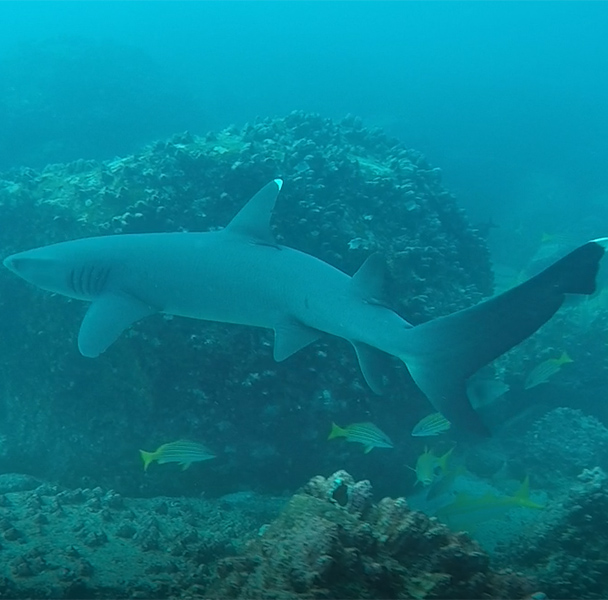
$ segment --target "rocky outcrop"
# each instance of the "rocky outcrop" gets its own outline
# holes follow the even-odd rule
[[[348,473],[341,470],[328,478],[316,477],[291,499],[284,511],[258,538],[249,543],[242,555],[222,559],[217,563],[215,575],[207,592],[211,597],[234,598],[467,598],[522,598],[534,588],[532,582],[512,573],[499,573],[490,568],[488,556],[466,535],[452,533],[436,520],[408,508],[405,498],[384,498],[376,505],[371,505],[369,482],[355,482]]]

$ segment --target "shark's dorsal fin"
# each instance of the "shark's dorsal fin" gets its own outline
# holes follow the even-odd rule
[[[78,339],[78,346],[80,351],[84,356],[94,358],[106,350],[120,335],[124,330],[137,321],[158,311],[141,301],[131,296],[124,294],[106,294],[95,299],[90,306],[81,324]]]
[[[277,243],[270,229],[270,219],[278,194],[282,187],[283,182],[279,179],[275,179],[266,185],[252,197],[242,209],[235,216],[226,227],[224,231],[239,235],[248,238],[253,242],[266,245],[277,246]]]
[[[322,332],[293,320],[289,320],[278,324],[274,328],[275,335],[274,352],[274,359],[279,362],[284,360],[301,349],[321,338]]]
[[[352,283],[358,294],[367,302],[373,304],[386,305],[385,298],[386,263],[382,255],[378,251],[369,256],[353,276]]]

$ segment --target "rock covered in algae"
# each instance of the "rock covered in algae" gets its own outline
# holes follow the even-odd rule
[[[292,498],[280,516],[264,530],[259,538],[250,542],[242,555],[222,559],[217,563],[215,577],[206,593],[212,597],[240,598],[521,598],[534,589],[530,581],[516,574],[491,570],[488,558],[474,541],[464,535],[455,535],[436,520],[408,508],[405,498],[385,498],[373,506],[368,496],[369,484],[359,486],[347,472],[340,471],[326,479],[316,476]],[[362,511],[357,503],[362,499]]]
[[[239,553],[247,538],[255,535],[261,525],[276,515],[285,501],[246,493],[233,494],[215,501],[198,498],[168,498],[140,499],[126,498],[115,492],[94,488],[61,489],[54,485],[42,484],[31,491],[0,493],[0,598],[157,598],[182,597],[184,590],[194,590],[207,585],[210,566],[222,556]]]
[[[608,527],[605,522],[608,511],[608,476],[600,467],[585,469],[562,501],[553,503],[540,525],[528,531],[506,548],[500,562],[533,574],[549,597],[557,599],[575,598],[600,599],[608,597]]]
[[[215,500],[159,497],[138,500],[98,488],[63,489],[45,482],[32,490],[0,494],[0,597],[23,598],[310,598],[522,598],[533,589],[529,581],[511,572],[497,572],[490,569],[487,556],[466,536],[452,534],[440,523],[408,508],[404,499],[386,498],[373,505],[369,481],[358,482],[343,470],[327,478],[315,477],[290,499],[282,513],[276,517],[287,500],[240,492]]]
[[[129,494],[200,493],[201,488],[160,469],[146,479],[137,458],[137,450],[181,438],[200,440],[224,457],[221,463],[206,465],[205,489],[224,488],[232,480],[260,487],[276,481],[276,489],[295,488],[308,474],[309,463],[334,465],[341,446],[327,447],[323,424],[331,422],[340,407],[357,406],[369,414],[380,405],[366,387],[351,348],[329,336],[278,365],[272,358],[272,333],[258,329],[153,316],[132,326],[99,359],[87,360],[78,355],[76,339],[85,304],[52,295],[18,280],[6,270],[0,270],[4,321],[0,358],[0,373],[5,386],[0,467],[53,478],[68,486],[101,485]],[[271,222],[279,242],[306,251],[352,274],[373,251],[380,250],[388,259],[390,292],[397,310],[414,323],[468,306],[491,292],[492,278],[486,245],[442,183],[440,170],[431,167],[421,154],[350,117],[340,122],[297,111],[283,118],[265,119],[200,137],[185,133],[150,145],[138,154],[103,162],[83,160],[48,166],[41,171],[20,168],[0,175],[0,219],[12,226],[3,230],[0,251],[5,255],[28,248],[90,235],[171,231],[207,231],[224,227],[248,199],[273,177],[286,180]],[[413,384],[397,374],[381,404],[382,413],[395,418],[404,410],[403,396],[426,403]],[[264,428],[250,426],[260,420],[260,410],[264,411]],[[284,468],[285,456],[291,460],[289,471]]]
[[[550,411],[534,422],[527,433],[520,437],[517,457],[539,485],[558,486],[565,480],[570,481],[585,469],[593,469],[596,465],[608,470],[608,429],[594,416],[584,414],[581,410],[564,407],[560,407]]]

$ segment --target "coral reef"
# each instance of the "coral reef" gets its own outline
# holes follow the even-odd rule
[[[49,484],[41,484],[33,490],[0,494],[0,597],[21,598],[155,598],[182,597],[182,591],[206,583],[209,565],[222,556],[239,553],[246,538],[256,534],[260,526],[276,515],[283,501],[249,494],[235,494],[216,500],[173,498],[131,499],[101,488],[64,490]]]
[[[608,597],[608,528],[605,521],[608,510],[608,476],[601,468],[584,469],[563,501],[552,504],[545,517],[537,526],[530,528],[496,556],[499,561],[523,572],[533,573],[543,590],[551,598],[574,598],[599,599]]]
[[[92,362],[78,355],[75,338],[85,305],[36,290],[1,270],[1,309],[5,316],[0,357],[1,468],[54,478],[66,485],[113,488],[129,495],[198,494],[203,484],[161,468],[144,477],[136,450],[181,438],[201,440],[220,456],[204,469],[206,493],[226,493],[235,483],[293,488],[319,469],[352,464],[353,451],[339,447],[327,449],[325,426],[346,406],[378,424],[415,421],[428,407],[415,385],[397,372],[381,403],[366,389],[350,346],[329,337],[278,365],[271,357],[272,332],[179,319],[149,318],[134,326],[105,354]],[[340,122],[296,111],[284,118],[266,119],[198,137],[186,133],[152,144],[141,153],[105,162],[79,160],[68,164],[47,166],[44,170],[18,169],[0,175],[0,218],[12,226],[1,230],[0,249],[4,254],[87,235],[182,230],[208,230],[224,226],[253,193],[274,177],[286,180],[272,220],[279,241],[312,254],[352,274],[372,251],[381,250],[388,259],[390,292],[397,310],[415,323],[473,304],[492,291],[492,278],[486,245],[441,183],[441,173],[415,152],[351,116]],[[366,457],[376,485],[393,480],[392,472],[375,457]],[[396,459],[411,462],[406,449],[394,449]]]
[[[585,414],[580,410],[562,407],[549,412],[534,422],[520,441],[511,467],[516,468],[518,462],[521,466],[521,471],[530,473],[535,485],[546,487],[559,488],[565,481],[569,482],[584,469],[598,466],[608,469],[608,429],[596,418]]]
[[[0,597],[19,598],[393,598],[521,598],[535,589],[532,580],[508,571],[491,570],[488,557],[466,535],[455,535],[435,520],[408,508],[406,500],[385,498],[373,505],[369,481],[356,482],[346,471],[340,471],[327,478],[315,477],[289,500],[241,492],[213,500],[198,498],[175,498],[133,499],[99,488],[64,489],[42,482],[35,489],[0,493]],[[31,488],[31,481],[22,480],[22,487]],[[18,474],[6,478],[19,481]]]
[[[375,506],[370,503],[370,488],[367,482],[355,482],[347,472],[339,471],[328,478],[316,477],[294,496],[279,517],[265,529],[259,538],[249,542],[242,555],[220,559],[207,592],[211,597],[242,598],[521,598],[534,589],[532,582],[512,573],[499,573],[490,569],[488,558],[472,540],[463,534],[455,535],[434,519],[409,509],[405,500],[385,498]]]

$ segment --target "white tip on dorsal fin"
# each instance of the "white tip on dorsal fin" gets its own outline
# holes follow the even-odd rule
[[[270,229],[270,219],[278,194],[282,187],[283,182],[279,179],[275,179],[266,185],[251,198],[248,202],[237,214],[226,227],[225,231],[246,237],[255,242],[268,245],[276,246],[277,243]]]
[[[361,297],[370,303],[384,305],[385,303],[385,291],[386,265],[383,256],[377,252],[368,257],[352,278],[352,284],[357,290]]]

